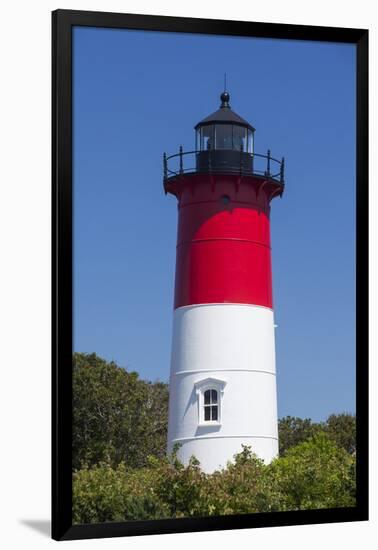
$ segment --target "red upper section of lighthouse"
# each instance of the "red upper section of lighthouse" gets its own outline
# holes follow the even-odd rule
[[[213,176],[202,174],[193,175],[177,181],[175,186],[171,181],[171,191],[178,195],[179,203],[179,218],[177,248],[175,296],[175,308],[193,304],[222,303],[238,303],[259,305],[272,308],[271,256],[270,252],[269,201],[277,189],[266,181],[252,177],[240,178],[236,176]]]
[[[168,157],[164,154],[164,189],[177,197],[179,205],[175,293],[175,308],[197,304],[222,303],[249,304],[272,308],[272,285],[270,239],[270,202],[274,196],[282,195],[284,187],[284,158],[281,162],[271,157],[270,150],[265,156],[254,153],[254,127],[231,110],[229,103],[229,93],[223,92],[220,109],[196,125],[196,150],[184,153],[180,147],[180,154]],[[195,163],[186,168],[185,163],[194,155]]]

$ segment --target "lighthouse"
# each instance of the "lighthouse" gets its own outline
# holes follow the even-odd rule
[[[274,318],[273,308],[270,227],[270,207],[272,199],[282,195],[284,188],[284,161],[273,158],[270,152],[258,155],[254,149],[255,128],[231,109],[229,94],[225,91],[220,95],[221,103],[219,109],[195,125],[195,149],[168,156],[164,153],[164,191],[177,197],[178,211],[175,288],[171,361],[168,436],[168,453],[178,444],[178,456],[185,465],[194,454],[204,471],[210,473],[225,466],[246,445],[267,463],[278,455],[278,442]]]

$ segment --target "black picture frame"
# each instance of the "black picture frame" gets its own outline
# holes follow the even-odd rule
[[[63,540],[181,532],[353,521],[368,520],[368,30],[358,29],[310,26],[143,15],[65,10],[57,10],[52,13],[52,272],[52,537],[56,540]],[[73,26],[82,26],[221,35],[352,43],[356,45],[357,55],[356,89],[357,93],[356,120],[357,143],[356,152],[356,207],[357,211],[356,298],[356,408],[357,430],[357,507],[289,512],[277,512],[216,517],[172,519],[79,525],[72,525],[72,479],[71,456],[72,428],[72,371],[66,367],[72,363],[72,30]]]

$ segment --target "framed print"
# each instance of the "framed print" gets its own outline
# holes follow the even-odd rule
[[[52,527],[55,540],[368,520],[368,332],[367,328],[368,172],[368,30],[60,10],[52,13],[53,168],[53,371]]]

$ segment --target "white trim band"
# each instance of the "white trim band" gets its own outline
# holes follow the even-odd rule
[[[224,372],[253,372],[274,375],[272,376],[276,376],[276,374],[277,373],[268,371],[255,369],[231,368],[225,369],[221,369],[217,368],[219,369],[199,369],[179,371],[172,374],[176,375],[175,376],[179,375],[188,374],[207,373],[207,372],[211,373]]]
[[[204,436],[196,436],[190,437],[176,438],[172,440],[173,443],[183,441],[187,441],[203,439],[226,439],[230,438],[247,439],[268,439],[278,441],[278,437],[270,436],[245,435],[206,435]]]
[[[181,310],[187,308],[205,307],[210,306],[237,306],[246,307],[259,308],[271,311],[274,309],[267,306],[266,306],[255,304],[242,303],[234,302],[219,302],[221,303],[216,302],[214,303],[210,302],[208,303],[195,303],[177,307],[174,308],[174,311]]]

